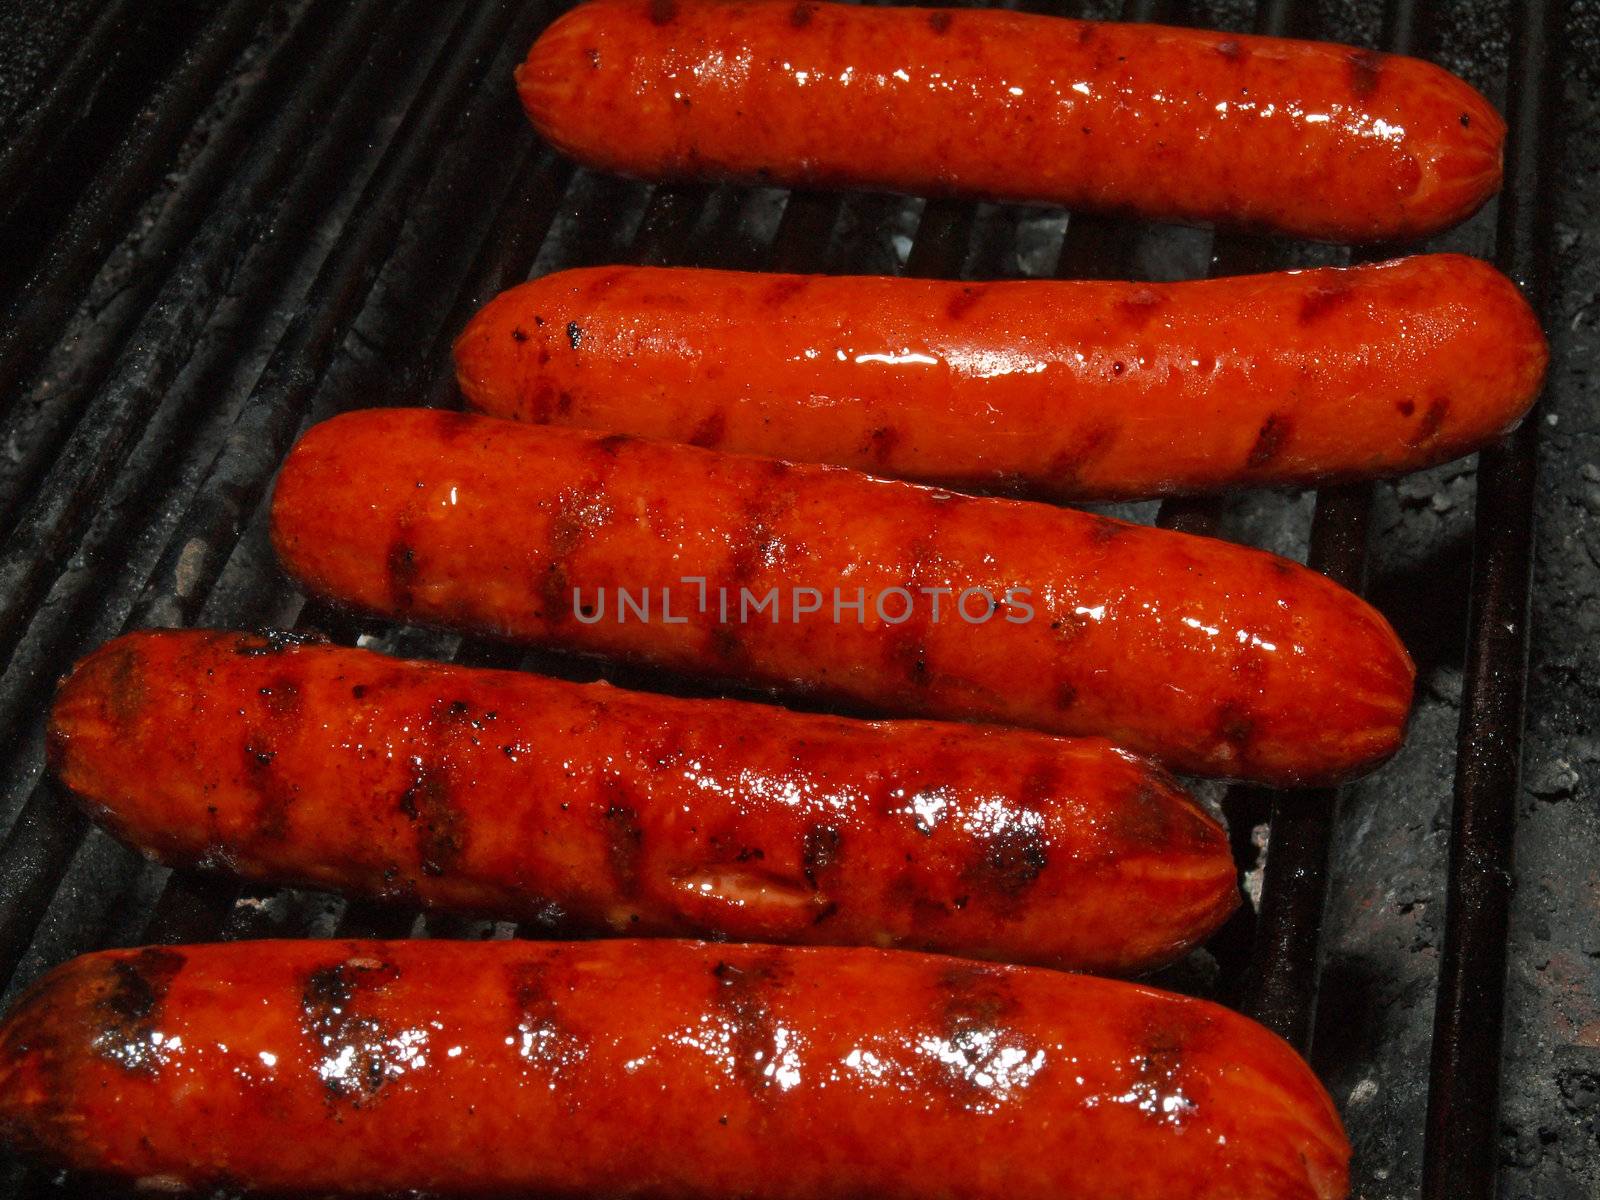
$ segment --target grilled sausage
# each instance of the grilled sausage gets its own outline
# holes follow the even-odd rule
[[[459,381],[471,405],[483,413],[806,461],[834,463],[924,481],[1069,499],[1129,498],[1263,485],[1307,485],[1406,472],[1466,454],[1514,426],[1537,396],[1548,353],[1536,319],[1514,285],[1485,262],[1439,254],[1375,265],[1162,285],[1039,281],[978,284],[887,278],[828,278],[677,269],[595,268],[557,273],[507,291],[478,314],[455,346]]]
[[[896,945],[1108,973],[1133,973],[1174,959],[1215,929],[1237,904],[1235,873],[1224,831],[1160,772],[1104,743],[964,725],[861,722],[735,702],[678,699],[512,673],[397,660],[368,652],[237,634],[150,632],[119,637],[81,663],[59,691],[49,737],[55,769],[99,821],[166,863],[220,866],[254,879],[318,886],[533,922],[552,934],[703,935],[750,941]]]
[[[1246,226],[1335,241],[1409,240],[1435,232],[1468,216],[1499,188],[1505,123],[1481,95],[1462,80],[1425,61],[1337,45],[1157,26],[1087,22],[1007,12],[849,6],[802,0],[592,0],[553,23],[516,75],[523,104],[544,138],[587,165],[651,179],[739,181],[805,187],[855,187],[1048,203],[1160,219]]]
[[[1108,739],[1183,769],[1283,784],[1325,782],[1371,767],[1399,745],[1414,671],[1394,632],[1370,606],[1313,572],[1260,551],[1027,502],[974,498],[841,470],[427,410],[384,410],[344,415],[312,429],[289,456],[276,488],[272,537],[288,570],[314,592],[364,610],[825,696],[893,712],[1002,722]]]
[[[110,951],[83,956],[40,980],[0,1028],[0,1134],[48,1159],[169,1188],[259,1188],[310,1194],[331,1192],[658,1197],[662,1200],[912,1200],[935,1195],[956,1200],[1333,1200],[1347,1189],[1348,1146],[1329,1097],[1293,1050],[1257,1024],[1208,1002],[1084,976],[875,949],[791,948],[675,942],[337,942],[293,941]]]

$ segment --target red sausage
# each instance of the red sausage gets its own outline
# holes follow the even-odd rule
[[[1387,622],[1357,597],[1307,569],[1257,550],[1032,503],[970,497],[845,471],[428,410],[383,410],[345,415],[313,428],[290,454],[278,481],[272,516],[274,542],[288,570],[314,592],[368,611],[855,702],[883,711],[1018,724],[1071,735],[1098,735],[1186,770],[1283,784],[1327,782],[1367,769],[1398,747],[1411,695],[1413,665]]]
[[[1334,241],[1411,240],[1465,219],[1499,188],[1505,124],[1485,99],[1464,81],[1425,61],[1337,45],[1157,26],[1087,22],[1000,11],[888,8],[783,0],[592,0],[553,23],[516,74],[523,104],[542,135],[587,165],[652,179],[733,180],[804,187],[838,186],[1041,202],[1152,218],[1256,227]]]
[[[1177,1200],[1333,1200],[1346,1194],[1349,1148],[1329,1097],[1293,1050],[1260,1026],[1210,1003],[1090,977],[889,951],[643,942],[335,942],[295,941],[110,951],[81,957],[41,979],[0,1027],[0,1136],[53,1162],[139,1180],[147,1187],[332,1192],[654,1197],[658,1200]]]
[[[218,865],[253,879],[318,886],[533,922],[553,934],[713,935],[734,940],[894,945],[1100,972],[1133,973],[1174,959],[1212,932],[1238,903],[1235,873],[1224,830],[1157,770],[1105,744],[981,726],[861,722],[734,702],[677,699],[504,672],[395,660],[368,652],[236,634],[151,631],[119,637],[81,663],[61,687],[52,714],[49,745],[57,772],[98,820],[165,863]]]
[[[550,275],[505,292],[475,317],[456,345],[458,378],[471,406],[490,415],[624,433],[733,451],[844,465],[919,480],[1072,499],[1127,498],[1267,485],[1301,486],[1407,472],[1469,453],[1510,429],[1530,407],[1543,379],[1548,350],[1535,317],[1514,285],[1485,262],[1438,254],[1367,266],[1171,284],[1042,281],[976,284],[891,278],[827,278],[676,269],[591,268]]]

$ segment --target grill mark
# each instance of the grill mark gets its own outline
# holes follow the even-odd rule
[[[790,13],[790,25],[795,29],[803,28],[811,23],[816,5],[808,3],[797,3]]]
[[[411,759],[412,779],[398,801],[399,809],[415,827],[418,859],[422,873],[432,877],[442,876],[455,867],[465,847],[467,823],[462,812],[453,799],[451,773],[448,767],[416,756]]]
[[[947,305],[946,311],[948,319],[955,321],[962,319],[983,296],[988,289],[980,285],[964,285],[953,295]]]
[[[1218,711],[1217,734],[1221,741],[1230,746],[1242,757],[1247,754],[1253,742],[1256,722],[1248,707],[1238,701],[1230,700],[1222,703]]]
[[[788,975],[777,953],[769,952],[740,962],[720,961],[711,969],[715,984],[711,1006],[727,1035],[733,1075],[757,1098],[767,1098],[772,1081],[770,1073],[776,1061],[776,1021],[770,1007],[770,995],[784,986]]]
[[[1258,469],[1267,465],[1280,456],[1293,428],[1292,418],[1285,412],[1275,412],[1269,415],[1259,430],[1258,435],[1247,457],[1246,464],[1248,468]]]
[[[608,800],[603,819],[607,856],[619,896],[632,900],[638,893],[644,833],[639,821],[638,812],[626,787],[617,779],[607,779],[602,787]]]
[[[805,832],[802,848],[802,865],[805,878],[814,890],[818,885],[818,877],[833,867],[839,859],[842,836],[837,828],[820,825],[814,825]]]
[[[782,277],[771,282],[762,293],[761,302],[768,307],[780,307],[809,288],[812,282],[811,277],[796,275]]]
[[[673,22],[677,16],[677,7],[676,0],[651,0],[649,7],[649,16],[652,23],[658,26],[664,26]]]
[[[244,772],[257,799],[254,819],[250,827],[253,841],[270,843],[283,841],[288,831],[289,812],[299,788],[285,782],[273,768],[278,752],[271,747],[275,737],[273,731],[252,730],[245,740],[242,751]],[[226,854],[231,853],[226,846],[217,848]]]
[[[1418,446],[1431,440],[1439,434],[1450,409],[1450,401],[1443,397],[1432,400],[1422,416],[1417,428],[1408,439],[1409,445]]]
[[[135,1075],[157,1075],[162,1064],[159,1050],[153,1041],[160,1009],[172,983],[187,961],[181,952],[161,947],[149,947],[129,956],[115,958],[109,965],[109,989],[97,1000],[92,1045],[96,1053]]]
[[[1138,287],[1117,302],[1117,310],[1131,331],[1136,331],[1144,328],[1152,318],[1156,310],[1163,305],[1164,299],[1159,293],[1148,287]]]
[[[901,444],[903,437],[902,431],[895,426],[881,426],[871,431],[868,440],[867,453],[879,465],[887,464]]]
[[[605,525],[613,515],[603,480],[598,478],[585,487],[571,487],[560,492],[555,500],[556,511],[552,517],[545,556],[547,560],[540,586],[543,619],[555,623],[561,622],[568,616],[570,600],[569,563],[572,556],[591,533]]]
[[[723,441],[726,431],[726,417],[724,412],[719,409],[707,415],[694,429],[689,440],[690,444],[704,448],[716,448]]]
[[[1365,99],[1371,96],[1378,86],[1385,63],[1386,56],[1379,52],[1364,49],[1353,51],[1348,57],[1350,90],[1357,99]]]
[[[937,10],[929,14],[928,23],[933,32],[937,34],[944,34],[951,28],[953,18],[950,12],[943,10]]]
[[[342,1103],[358,1109],[375,1101],[386,1082],[405,1069],[407,1051],[386,1023],[371,1015],[359,1015],[355,1010],[362,995],[379,992],[400,976],[394,964],[376,959],[353,959],[308,971],[300,999],[302,1035],[318,1049],[318,1061],[314,1069],[324,1085],[324,1098],[330,1107]]]
[[[926,568],[935,551],[937,533],[942,516],[941,502],[933,501],[929,507],[929,516],[925,531],[910,547],[910,569],[904,586],[913,596],[913,612],[910,619],[898,625],[883,624],[881,630],[886,664],[899,672],[907,685],[919,691],[930,685],[932,674],[929,658],[929,638],[933,627],[932,610],[933,597],[925,596],[919,591]],[[943,620],[960,619],[953,611],[959,599],[959,591],[937,598],[942,606]]]
[[[1058,487],[1069,487],[1079,482],[1085,470],[1109,450],[1120,432],[1120,424],[1107,420],[1098,422],[1074,435],[1069,445],[1052,457],[1047,467],[1048,474]]]
[[[1312,324],[1334,311],[1346,305],[1354,298],[1355,290],[1349,282],[1341,280],[1333,283],[1313,288],[1302,297],[1297,320],[1302,325]]]
[[[727,570],[731,613],[736,613],[743,588],[782,557],[784,541],[775,528],[793,505],[793,492],[782,484],[789,470],[786,464],[773,463],[774,487],[758,491],[744,502],[742,528],[746,535],[735,544],[729,558]],[[719,620],[711,624],[710,640],[713,651],[724,660],[737,657],[743,650],[745,624],[736,622],[723,625]],[[712,604],[708,591],[707,605]]]
[[[434,435],[446,443],[453,443],[461,439],[473,437],[479,425],[479,419],[462,412],[446,409],[433,410]]]
[[[928,1082],[961,1107],[980,1111],[990,1108],[996,1099],[994,1067],[1002,1054],[1008,1059],[1031,1060],[1040,1048],[1010,1023],[1018,1008],[1010,983],[1002,969],[964,964],[947,970],[937,982],[940,1005],[935,1024],[946,1047]]]
[[[387,551],[385,563],[391,604],[401,613],[408,613],[413,606],[415,586],[419,573],[414,535],[410,525],[409,514],[402,514],[398,520],[395,534]]]
[[[1043,815],[1037,806],[1021,805],[997,828],[991,827],[978,834],[975,840],[974,855],[963,871],[963,877],[974,890],[999,903],[1006,904],[1016,902],[1029,891],[1049,865],[1049,838]],[[1025,781],[1024,794],[1051,795],[1055,786],[1056,772],[1052,766]]]
[[[507,986],[513,1002],[512,1045],[519,1058],[529,1064],[549,1073],[552,1082],[559,1081],[580,1065],[583,1059],[584,1041],[563,1023],[560,1004],[549,981],[549,963],[545,961],[512,963],[507,969]]]

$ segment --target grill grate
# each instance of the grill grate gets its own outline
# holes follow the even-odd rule
[[[510,69],[561,4],[408,0],[232,0],[216,5],[106,1],[14,122],[0,170],[0,246],[29,248],[0,275],[0,655],[0,721],[13,732],[0,755],[0,1003],[54,963],[100,945],[268,936],[509,936],[511,928],[167,871],[144,862],[87,823],[43,771],[42,722],[53,682],[74,658],[123,628],[153,624],[294,625],[389,651],[582,675],[592,667],[450,635],[370,624],[306,602],[277,575],[265,537],[265,500],[272,473],[300,430],[335,411],[376,404],[457,404],[447,355],[451,337],[479,302],[532,272],[609,261],[803,271],[898,271],[919,276],[1180,277],[1349,260],[1338,248],[951,201],[636,184],[578,170],[536,141],[509,94]],[[1345,1111],[1357,1151],[1357,1195],[1490,1196],[1498,1171],[1498,1085],[1511,853],[1525,683],[1537,421],[1481,458],[1460,758],[1436,764],[1440,784],[1456,773],[1447,904],[1427,1103]],[[1554,50],[1562,22],[1561,0],[1522,0],[1508,17],[1486,0],[1440,14],[1420,0],[1390,0],[1384,12],[1278,0],[1127,0],[1123,7],[1029,2],[1030,10],[1321,37],[1433,55],[1448,28],[1460,69],[1511,114],[1507,191],[1496,208],[1432,245],[1493,256],[1541,301],[1547,296]],[[1317,1001],[1332,852],[1345,830],[1337,793],[1272,794],[1236,787],[1220,798],[1259,900],[1161,983],[1226,999],[1311,1051],[1313,1031],[1338,1017]],[[1365,584],[1368,532],[1390,488],[1333,488],[1309,498],[1266,496],[1116,507],[1119,514],[1252,542],[1299,556],[1351,588]],[[0,1198],[78,1189],[80,1183],[1,1163]],[[1393,800],[1399,777],[1388,771],[1349,792],[1366,813]],[[1418,1072],[1399,1040],[1361,1048],[1393,1074]],[[1317,1064],[1338,1088],[1365,1064],[1318,1048]],[[647,672],[612,671],[613,680],[693,689]],[[1501,25],[1517,31],[1508,61],[1493,41]]]

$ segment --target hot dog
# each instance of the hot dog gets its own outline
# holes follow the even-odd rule
[[[108,951],[81,957],[43,978],[0,1027],[0,1135],[57,1163],[137,1179],[150,1188],[259,1188],[305,1195],[331,1192],[659,1197],[665,1200],[847,1200],[852,1197],[1047,1200],[1329,1200],[1346,1195],[1348,1146],[1329,1097],[1288,1045],[1247,1019],[1209,1003],[1097,978],[891,951],[640,942],[320,942],[294,941]]]
[[[1485,262],[1437,254],[1369,266],[1168,284],[1041,281],[969,284],[893,278],[829,278],[678,269],[590,268],[549,275],[503,293],[475,317],[455,346],[458,379],[471,406],[490,415],[624,433],[733,451],[844,465],[910,479],[1071,499],[1132,498],[1264,485],[1307,485],[1406,472],[1466,454],[1514,426],[1539,392],[1548,352],[1535,316],[1514,285]]]
[[[1294,563],[1251,549],[1027,502],[974,498],[834,469],[436,411],[383,410],[343,415],[310,430],[286,460],[273,501],[272,536],[283,563],[310,591],[363,610],[849,701],[883,711],[993,721],[1107,739],[1188,770],[1282,784],[1327,782],[1370,767],[1397,748],[1410,701],[1413,666],[1390,626],[1359,598]]]
[[[505,672],[390,659],[370,652],[239,634],[147,631],[118,638],[83,661],[63,684],[51,715],[50,756],[61,778],[104,825],[166,863],[220,866],[254,879],[419,900],[439,907],[533,922],[552,934],[713,935],[734,940],[894,945],[1109,973],[1133,973],[1173,959],[1210,933],[1236,907],[1238,890],[1224,830],[1158,771],[1104,743],[966,725],[861,722],[735,702],[686,700]]]
[[[1173,220],[1255,227],[1334,241],[1412,240],[1470,216],[1499,187],[1505,124],[1485,99],[1467,83],[1428,62],[1344,46],[1187,29],[1077,21],[1009,12],[849,6],[802,0],[592,0],[556,21],[536,43],[516,77],[523,104],[544,138],[589,166],[652,179],[742,181],[804,187],[853,187],[1039,202]]]

